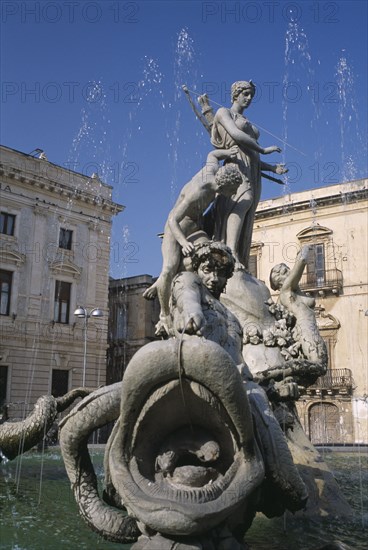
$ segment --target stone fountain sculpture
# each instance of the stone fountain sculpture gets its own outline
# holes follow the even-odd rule
[[[260,160],[260,155],[278,151],[277,147],[261,148],[258,131],[241,113],[250,105],[255,89],[253,83],[241,81],[232,86],[233,107],[220,109],[215,116],[207,109],[208,128],[212,127],[212,143],[217,149],[209,155],[205,168],[185,186],[169,217],[165,228],[163,274],[144,296],[151,299],[157,294],[162,308],[157,330],[164,339],[148,344],[137,352],[128,365],[122,382],[101,388],[87,395],[60,423],[60,445],[66,468],[81,515],[93,530],[112,541],[133,544],[134,550],[240,550],[245,548],[244,536],[258,510],[269,517],[306,509],[309,489],[315,513],[337,513],[321,500],[322,487],[313,486],[315,469],[321,466],[316,452],[301,430],[295,407],[299,385],[310,385],[326,370],[327,356],[325,347],[319,335],[311,303],[297,287],[305,264],[305,249],[291,271],[286,265],[276,266],[271,275],[271,286],[280,290],[279,304],[274,303],[266,286],[248,273],[247,269],[254,214],[260,195],[261,169],[281,174],[287,170],[281,165],[272,166]],[[105,486],[103,495],[99,495],[96,476],[88,451],[88,438],[92,432],[113,420],[115,424],[105,450]],[[339,513],[350,512],[324,468],[321,478],[340,499]],[[5,449],[8,438],[4,430],[6,423],[0,426],[0,448]],[[202,214],[214,198],[215,202],[208,218],[202,220]],[[13,431],[18,432],[21,427],[13,425]]]
[[[129,542],[142,532],[134,549],[244,548],[242,540],[257,511],[262,511],[270,517],[281,514],[287,509],[294,511],[305,507],[307,492],[294,464],[284,435],[272,412],[265,391],[254,381],[242,357],[242,331],[238,319],[218,300],[234,270],[235,261],[229,248],[222,243],[211,241],[202,234],[192,253],[191,271],[182,271],[173,279],[170,306],[173,336],[165,340],[150,343],[137,352],[128,366],[121,384],[101,389],[84,399],[62,422],[60,440],[64,461],[82,514],[92,527],[112,540]],[[87,442],[90,432],[120,415],[108,442],[105,455],[106,488],[104,497],[109,507],[98,497],[96,481],[88,455]]]

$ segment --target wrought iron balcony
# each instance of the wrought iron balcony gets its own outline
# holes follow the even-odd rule
[[[330,395],[336,394],[345,395],[350,395],[354,387],[354,382],[351,369],[341,368],[339,369],[329,369],[325,375],[317,379],[316,383],[308,387],[306,391],[309,394],[322,394],[322,393]]]
[[[343,282],[342,271],[335,268],[331,269],[328,269],[319,274],[315,273],[305,273],[302,277],[299,285],[301,289],[310,292],[319,291],[323,292],[330,291],[335,294],[339,294],[343,287]]]

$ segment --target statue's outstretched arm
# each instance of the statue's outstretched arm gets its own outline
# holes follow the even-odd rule
[[[309,246],[303,246],[297,257],[296,261],[288,276],[283,284],[283,290],[288,288],[294,291],[297,290],[302,275],[307,262]]]
[[[191,204],[193,201],[193,195],[189,198],[185,197],[182,201],[173,208],[170,213],[168,219],[168,224],[171,232],[175,239],[179,244],[182,248],[183,255],[189,255],[194,248],[193,244],[188,241],[179,223],[190,213]]]
[[[286,173],[289,171],[285,166],[284,164],[279,164],[273,165],[266,163],[262,160],[260,164],[261,170],[263,170],[270,171],[276,174],[277,174],[281,175]]]

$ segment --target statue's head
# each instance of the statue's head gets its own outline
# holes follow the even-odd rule
[[[216,174],[215,179],[218,186],[218,192],[226,196],[231,196],[236,193],[239,186],[242,182],[242,177],[240,172],[237,166],[233,164],[226,164],[221,167]]]
[[[250,91],[252,99],[254,97],[256,90],[256,88],[251,79],[250,81],[237,81],[232,84],[231,89],[231,99],[233,103],[243,91]]]
[[[280,263],[273,267],[270,273],[270,285],[273,291],[274,290],[278,290],[280,289],[290,270],[290,269],[286,264],[282,263]]]
[[[228,279],[232,276],[235,265],[235,261],[230,248],[221,242],[209,241],[195,246],[195,250],[192,256],[192,268],[198,275],[204,284],[215,298],[219,298],[225,287]]]

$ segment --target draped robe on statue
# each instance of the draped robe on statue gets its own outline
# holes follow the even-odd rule
[[[227,235],[228,225],[228,218],[236,205],[242,204],[242,209],[245,213],[240,235],[238,242],[238,249],[233,251],[246,269],[248,265],[255,212],[259,202],[261,194],[261,170],[259,154],[253,151],[246,152],[239,148],[239,152],[236,159],[229,161],[237,164],[244,180],[239,187],[237,193],[230,198],[222,196],[217,197],[215,205],[214,218],[214,228],[212,232],[214,239],[224,242],[228,245]],[[225,129],[219,121],[216,115],[215,116],[212,128],[211,142],[214,147],[219,148],[228,149],[235,145],[238,145]],[[238,128],[249,135],[253,139],[258,140],[259,134],[258,129],[249,122],[244,116],[235,113],[229,109],[230,114]]]

